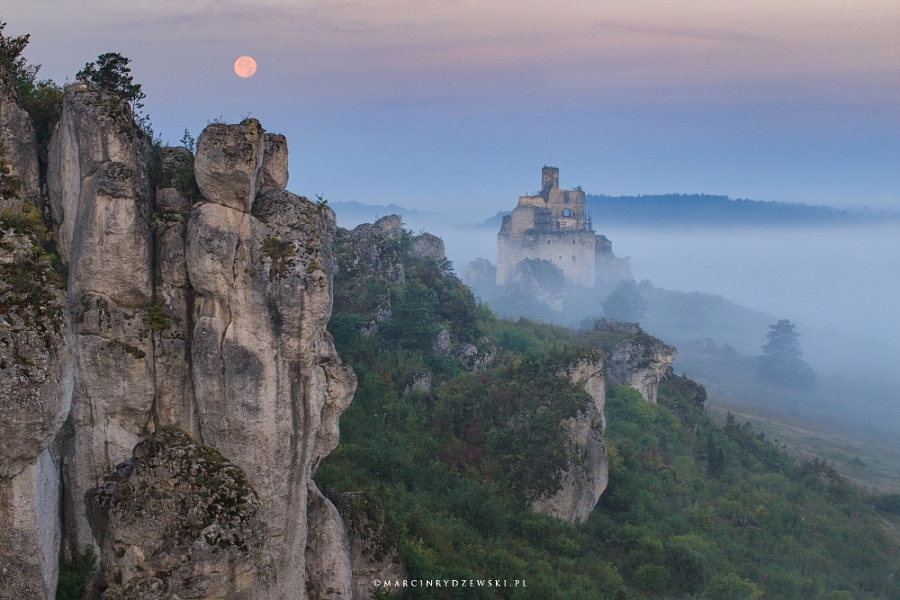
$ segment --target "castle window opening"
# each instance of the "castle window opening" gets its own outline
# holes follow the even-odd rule
[[[572,255],[572,262],[575,263],[577,262],[577,259],[575,255]]]
[[[571,210],[567,208],[565,208],[564,210],[563,208],[562,215],[564,217],[570,217],[571,215]],[[568,202],[568,200],[566,197],[566,202]]]

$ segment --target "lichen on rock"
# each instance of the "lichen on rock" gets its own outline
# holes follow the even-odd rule
[[[161,428],[134,448],[133,456],[105,478],[101,486],[87,492],[88,517],[101,548],[101,573],[91,593],[106,600],[130,598],[236,598],[268,598],[274,578],[266,525],[260,517],[260,500],[241,470],[213,448],[197,444],[185,433],[172,428]]]

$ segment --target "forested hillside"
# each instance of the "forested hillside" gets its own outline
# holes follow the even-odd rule
[[[395,546],[409,579],[506,580],[511,587],[409,588],[405,598],[697,598],[720,599],[762,598],[809,599],[892,598],[900,596],[898,548],[885,535],[868,499],[821,461],[798,463],[765,437],[731,419],[720,429],[704,413],[705,390],[691,380],[670,374],[659,388],[659,404],[650,404],[629,386],[608,389],[605,411],[610,483],[590,517],[583,525],[573,525],[528,509],[534,498],[556,487],[569,459],[563,423],[584,408],[589,396],[559,374],[576,360],[599,357],[606,344],[602,336],[529,321],[499,320],[456,279],[448,262],[415,254],[411,231],[387,240],[375,237],[374,261],[361,258],[347,232],[339,233],[336,247],[335,312],[329,325],[341,357],[354,368],[360,383],[352,404],[341,419],[341,444],[321,465],[315,480],[329,494],[365,491],[371,511],[383,512],[386,548]],[[403,263],[404,276],[384,276],[384,267],[394,259]],[[889,507],[893,496],[873,499]],[[528,587],[512,587],[514,580],[523,580]]]

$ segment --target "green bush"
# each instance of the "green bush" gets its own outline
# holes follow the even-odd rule
[[[704,594],[704,598],[708,600],[759,600],[763,593],[751,582],[738,576],[737,574],[730,572],[725,574],[719,573],[713,576]]]
[[[634,576],[635,582],[642,588],[655,594],[662,594],[666,589],[668,585],[669,573],[664,567],[653,564],[643,564],[637,570]]]

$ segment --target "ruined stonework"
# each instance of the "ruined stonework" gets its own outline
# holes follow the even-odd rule
[[[238,598],[249,600],[270,598],[274,579],[267,527],[260,515],[261,503],[243,471],[212,448],[196,444],[186,433],[164,427],[134,447],[133,456],[105,478],[100,486],[89,491],[86,500],[88,515],[100,547],[101,567],[85,597],[91,600],[205,598],[211,600]]]
[[[601,361],[593,362],[585,359],[569,367],[568,371],[560,374],[569,378],[574,384],[581,385],[591,398],[587,403],[584,412],[579,411],[577,415],[566,420],[563,424],[567,432],[573,454],[570,458],[566,470],[562,473],[559,490],[532,503],[533,510],[576,524],[587,520],[608,485],[608,457],[604,437],[606,423],[604,413],[606,385],[603,374],[603,365]]]
[[[498,238],[498,257],[496,284],[503,285],[512,277],[517,264],[526,259],[549,261],[562,270],[566,277],[576,284],[589,288],[594,286],[598,278],[610,281],[631,278],[630,259],[618,259],[612,253],[611,242],[604,236],[594,234],[590,216],[585,210],[585,196],[582,190],[559,190],[559,169],[545,166],[542,171],[542,190],[533,196],[520,196],[517,206],[510,215],[504,216]]]

